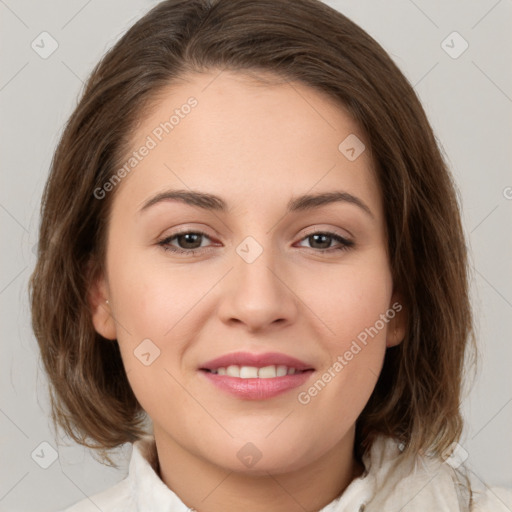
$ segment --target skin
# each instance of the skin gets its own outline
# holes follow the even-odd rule
[[[133,149],[139,148],[156,127],[193,95],[199,103],[116,187],[108,230],[105,273],[92,283],[90,295],[95,329],[106,338],[118,340],[128,379],[139,402],[152,419],[162,479],[189,507],[208,512],[229,510],[276,511],[319,510],[338,496],[362,469],[353,456],[355,423],[375,387],[387,348],[402,341],[406,319],[403,309],[305,406],[297,401],[298,392],[306,390],[347,350],[360,332],[374,324],[400,297],[393,284],[389,266],[382,200],[368,150],[351,162],[337,148],[350,133],[365,138],[346,110],[325,95],[299,83],[263,85],[244,74],[218,71],[188,76],[188,81],[168,88],[133,133]],[[238,399],[217,389],[198,372],[201,363],[227,353],[241,350],[256,353],[279,351],[307,362],[316,369],[306,384],[271,399],[256,401]],[[177,201],[162,201],[140,212],[141,204],[167,189],[184,189],[216,194],[229,204],[227,212],[209,211]],[[341,190],[358,197],[371,211],[371,215],[350,202],[331,203],[308,211],[286,213],[287,201],[300,195]],[[196,239],[197,254],[193,256],[167,252],[157,243],[179,231],[203,231],[209,236]],[[251,264],[238,255],[235,249],[250,235],[264,250]],[[144,339],[150,339],[161,354],[147,367],[133,353]],[[253,467],[245,467],[236,453],[250,441],[263,456]],[[355,242],[348,250],[324,250],[342,245],[334,239],[316,241],[309,235],[328,231]],[[169,245],[187,250],[187,240],[176,238]]]

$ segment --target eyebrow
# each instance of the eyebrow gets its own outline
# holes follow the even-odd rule
[[[228,212],[228,204],[221,198],[212,194],[188,190],[169,190],[164,192],[160,193],[143,203],[140,212],[144,211],[156,204],[167,201],[177,201],[207,210],[222,212]],[[339,202],[352,204],[358,207],[371,217],[375,218],[369,207],[359,198],[349,193],[342,191],[334,191],[314,194],[308,194],[293,198],[287,203],[287,212],[293,212],[308,211],[326,205]]]

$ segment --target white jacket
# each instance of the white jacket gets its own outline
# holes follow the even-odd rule
[[[381,436],[374,443],[369,453],[363,459],[365,472],[350,483],[341,496],[322,508],[320,512],[439,512],[450,511],[493,512],[512,512],[512,490],[499,488],[489,488],[474,476],[470,475],[474,503],[469,507],[467,503],[469,495],[462,472],[454,469],[457,464],[449,464],[439,459],[423,456],[405,458],[394,440]],[[134,444],[127,477],[112,487],[72,506],[63,512],[109,512],[192,512],[175,493],[166,486],[155,471],[156,448],[153,436],[149,435]]]

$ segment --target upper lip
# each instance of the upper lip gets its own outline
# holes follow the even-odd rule
[[[270,352],[259,354],[254,354],[247,352],[233,352],[235,353],[226,354],[206,362],[200,366],[200,369],[211,370],[215,370],[219,368],[225,368],[232,365],[257,367],[259,368],[274,365],[282,365],[299,370],[311,370],[315,368],[300,360],[285,354],[274,352]]]

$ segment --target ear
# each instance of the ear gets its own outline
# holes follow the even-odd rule
[[[390,319],[387,331],[386,342],[386,347],[389,348],[400,344],[405,337],[408,319],[407,311],[405,306],[405,302],[401,293],[394,290],[390,303],[388,316]]]
[[[111,304],[107,303],[109,296],[107,281],[102,271],[95,273],[89,272],[92,277],[88,295],[88,300],[91,312],[93,325],[96,331],[103,337],[114,341],[117,337],[115,321],[111,309]]]

